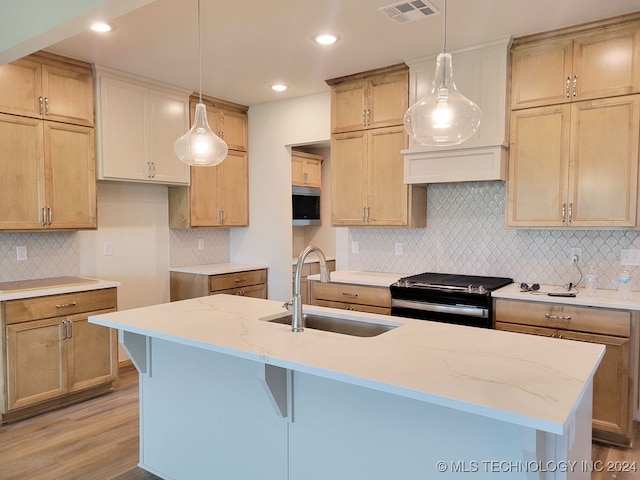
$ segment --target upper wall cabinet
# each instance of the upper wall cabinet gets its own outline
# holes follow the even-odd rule
[[[0,111],[9,113],[0,113],[0,203],[0,231],[35,230],[91,229],[97,227],[96,204],[95,143],[93,123],[93,72],[89,64],[46,53],[39,53],[0,67]]]
[[[308,187],[315,188],[321,188],[321,174],[323,157],[318,155],[313,154],[296,150],[291,151],[292,186]]]
[[[44,52],[40,52],[0,67],[0,112],[4,113],[86,126],[94,126],[93,73],[81,62]]]
[[[96,67],[98,100],[97,104],[98,150],[98,179],[167,184],[189,184],[189,166],[179,160],[173,150],[174,142],[189,129],[189,98],[190,92],[122,72],[102,67]]]
[[[637,20],[632,17],[623,17],[614,23],[608,22],[581,31],[577,28],[554,33],[524,37],[515,41],[512,51],[512,74],[511,109],[519,109],[631,94],[640,92],[640,31]]]

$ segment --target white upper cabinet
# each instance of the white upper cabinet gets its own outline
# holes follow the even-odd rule
[[[190,167],[180,161],[175,154],[173,148],[174,142],[189,129],[189,96],[191,92],[132,75],[96,66],[97,82],[98,179],[179,185],[190,183]]]

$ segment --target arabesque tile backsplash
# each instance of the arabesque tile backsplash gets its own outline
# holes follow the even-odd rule
[[[570,262],[570,249],[576,247],[582,250],[581,268],[584,275],[587,265],[593,265],[598,273],[598,288],[614,288],[614,282],[621,270],[620,257],[622,248],[640,248],[639,232],[635,231],[609,230],[526,230],[505,228],[505,182],[496,181],[440,184],[428,185],[427,229],[365,229],[353,228],[349,230],[349,246],[353,240],[359,243],[359,254],[348,254],[348,269],[395,272],[412,274],[428,271],[468,274],[507,276],[517,282],[540,283],[559,285],[578,282],[581,274]],[[640,290],[640,267],[628,267],[633,277],[633,290]],[[402,243],[403,255],[394,255],[396,242]]]

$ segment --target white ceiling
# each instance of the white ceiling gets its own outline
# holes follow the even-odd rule
[[[203,68],[203,93],[249,106],[267,102],[319,93],[329,90],[324,80],[438,53],[442,48],[442,15],[434,15],[419,21],[399,25],[376,9],[399,2],[395,0],[201,0]],[[197,91],[198,75],[197,0],[157,0],[111,21],[116,30],[106,35],[85,32],[48,47],[50,51],[116,68]],[[516,37],[640,10],[640,0],[449,0],[447,16],[447,46],[449,51],[508,36]],[[322,47],[312,43],[312,35],[323,31],[334,31],[341,39],[331,47]],[[277,94],[268,87],[277,81],[290,85],[288,92]],[[432,0],[434,6],[442,11],[443,0]]]

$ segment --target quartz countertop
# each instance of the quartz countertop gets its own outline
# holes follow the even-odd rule
[[[640,310],[640,292],[630,292],[629,299],[625,300],[621,299],[619,292],[615,290],[597,289],[594,295],[590,297],[583,288],[579,289],[575,297],[553,297],[546,294],[550,292],[567,292],[567,290],[561,286],[541,285],[539,292],[520,292],[519,283],[513,283],[492,292],[492,297],[510,299],[543,302],[570,305],[609,308],[631,310]]]
[[[47,279],[39,279],[31,281],[9,282],[4,284],[3,290],[0,290],[0,301],[5,301],[19,299],[77,292],[116,287],[120,286],[120,282],[81,277],[55,277]],[[10,284],[12,283],[16,285],[15,290]],[[32,286],[28,285],[32,281]]]
[[[388,287],[401,278],[410,275],[405,273],[397,273],[375,272],[366,271],[344,270],[338,270],[340,271],[331,272],[331,282],[340,283],[347,283],[364,285]],[[310,280],[319,281],[320,277],[319,273],[306,277]]]
[[[177,267],[172,267],[168,270],[175,272],[204,275],[215,275],[240,272],[259,269],[267,269],[269,265],[261,264],[246,264],[226,262],[224,263],[220,263],[200,265]]]
[[[276,301],[226,295],[214,295],[199,298],[99,315],[90,317],[90,322],[146,336],[165,340],[353,384],[557,434],[566,433],[570,427],[576,405],[585,392],[604,353],[604,347],[594,344],[498,331],[305,305],[305,311],[334,317],[396,325],[394,329],[376,337],[362,338],[310,329],[294,334],[289,326],[265,321],[286,314],[281,301]]]
[[[319,258],[315,255],[310,255],[305,258],[304,263],[305,264],[315,263],[319,263],[320,262]],[[331,256],[326,256],[325,260],[330,261],[335,261],[335,257]],[[298,257],[296,257],[292,259],[292,264],[293,266],[297,265],[298,259]]]

